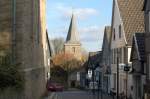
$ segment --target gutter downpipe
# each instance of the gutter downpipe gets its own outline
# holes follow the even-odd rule
[[[15,53],[16,49],[16,0],[13,0],[12,9],[13,7],[12,16],[13,17],[12,24],[12,64],[15,64],[16,52]]]

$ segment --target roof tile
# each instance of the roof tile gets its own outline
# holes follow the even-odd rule
[[[144,0],[117,0],[119,9],[120,10],[120,14],[123,22],[125,34],[128,44],[129,45],[131,46],[132,44],[132,37],[134,33],[139,32],[144,32],[144,12],[142,10],[144,4]]]

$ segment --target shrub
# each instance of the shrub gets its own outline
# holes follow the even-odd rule
[[[13,87],[17,89],[21,89],[23,88],[24,80],[22,73],[23,74],[22,72],[21,74],[19,63],[17,66],[16,64],[14,65],[11,64],[10,56],[4,56],[6,57],[1,57],[0,68],[0,88],[1,90],[5,89],[9,87]]]

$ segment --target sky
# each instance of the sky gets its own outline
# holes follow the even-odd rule
[[[72,12],[75,14],[77,22],[77,30],[79,34],[81,43],[82,43],[82,47],[87,51],[89,52],[100,51],[102,46],[103,39],[104,27],[108,25],[111,25],[112,4],[112,0],[47,0],[47,6],[46,10],[47,14],[47,26],[50,40],[51,39],[62,37],[65,41],[66,39],[70,23]]]

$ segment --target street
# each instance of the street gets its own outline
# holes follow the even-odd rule
[[[63,91],[65,92],[60,92],[56,93],[56,95],[57,99],[93,99],[93,97],[92,93],[91,93],[84,91]]]
[[[104,95],[104,93],[102,98],[101,97],[100,95],[99,98],[97,94],[93,95],[91,92],[83,91],[65,91],[61,92],[56,92],[54,97],[52,98],[54,99],[111,99],[113,98],[107,95]]]

